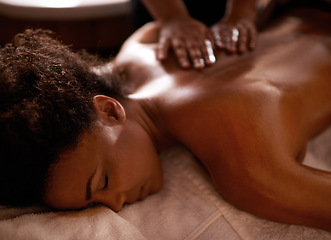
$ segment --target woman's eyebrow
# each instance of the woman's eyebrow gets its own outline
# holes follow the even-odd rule
[[[85,197],[88,202],[91,198],[92,194],[91,187],[91,183],[96,172],[96,169],[89,178],[87,183],[86,186],[86,197]]]

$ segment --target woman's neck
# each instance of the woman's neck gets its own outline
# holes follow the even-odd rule
[[[150,137],[156,148],[158,152],[160,152],[174,145],[177,141],[171,136],[169,132],[164,125],[162,119],[160,118],[160,114],[158,114],[158,109],[157,105],[153,99],[139,99],[121,98],[117,99],[123,106],[126,112],[126,116],[128,121],[134,121],[142,127],[147,133]]]

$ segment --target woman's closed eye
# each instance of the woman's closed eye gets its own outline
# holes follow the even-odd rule
[[[108,183],[108,176],[106,173],[105,178],[105,184],[103,188],[103,190],[107,190],[109,186]]]

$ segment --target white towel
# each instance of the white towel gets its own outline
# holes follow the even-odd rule
[[[0,240],[30,240],[76,239],[82,240],[86,239],[90,240],[117,239],[133,240],[145,239],[160,240],[183,239],[218,239],[235,240],[242,239],[247,240],[272,239],[291,240],[297,239],[306,240],[314,239],[323,240],[331,239],[331,233],[318,229],[277,223],[257,218],[235,208],[223,200],[214,189],[205,170],[188,151],[178,145],[161,155],[164,172],[165,186],[160,192],[149,197],[145,200],[131,205],[125,206],[123,210],[117,214],[106,207],[99,206],[79,211],[69,211],[51,212],[44,208],[40,207],[22,208],[0,208]],[[331,169],[330,153],[331,137],[331,129],[310,145],[305,162],[326,169]]]

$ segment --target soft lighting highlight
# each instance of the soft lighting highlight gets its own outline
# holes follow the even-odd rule
[[[2,0],[2,2],[5,2],[11,5],[24,6],[31,7],[58,8],[67,8],[76,7],[80,5],[82,1],[83,0]]]

